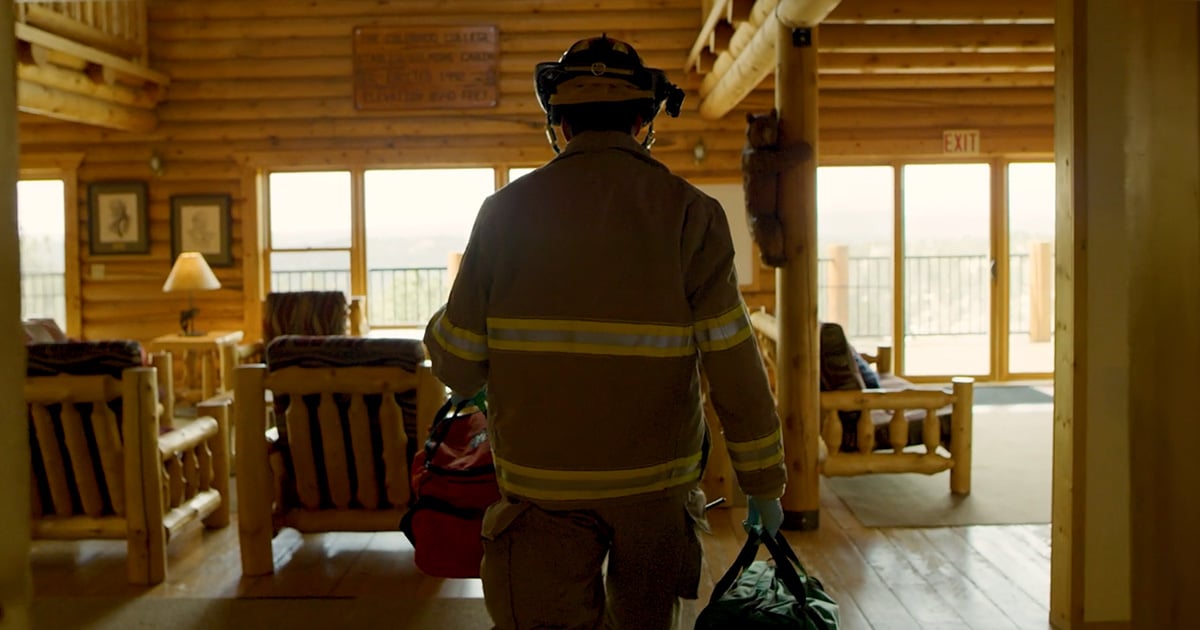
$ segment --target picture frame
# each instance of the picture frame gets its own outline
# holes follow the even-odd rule
[[[181,252],[194,251],[202,254],[211,267],[228,267],[233,265],[231,229],[231,196],[222,194],[196,194],[171,196],[171,260],[175,260]]]
[[[93,182],[88,188],[89,254],[97,255],[147,254],[150,250],[149,225],[146,183],[138,181]]]

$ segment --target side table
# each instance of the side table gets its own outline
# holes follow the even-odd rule
[[[186,335],[178,333],[163,335],[153,339],[146,345],[150,352],[170,352],[178,368],[182,385],[175,398],[195,402],[207,400],[218,394],[232,390],[232,380],[235,367],[235,347],[243,338],[243,331],[214,331],[196,335]]]

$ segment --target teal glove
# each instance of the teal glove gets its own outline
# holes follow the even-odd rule
[[[463,396],[451,390],[450,400],[452,404],[456,409],[468,403],[472,404],[485,414],[487,413],[487,408],[486,387],[472,396]]]
[[[770,499],[747,496],[748,502],[748,514],[744,526],[749,533],[754,526],[761,526],[770,537],[774,538],[782,525],[784,516],[780,499],[776,498]]]

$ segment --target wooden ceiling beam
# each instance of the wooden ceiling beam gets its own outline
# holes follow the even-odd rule
[[[707,91],[702,90],[702,98],[699,110],[702,117],[710,120],[722,117],[729,111],[774,69],[776,42],[779,24],[795,27],[818,25],[841,0],[784,0],[779,2],[759,25],[748,45],[738,53],[731,64],[719,76],[715,73],[708,75],[719,77],[715,86]]]
[[[711,2],[705,2],[708,6],[708,12],[703,18],[701,27],[688,54],[683,68],[687,70],[695,66],[699,59],[702,51],[711,44],[711,37],[717,25],[725,16],[730,0],[711,0]]]

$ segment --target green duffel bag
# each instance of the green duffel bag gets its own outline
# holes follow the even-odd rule
[[[797,556],[781,533],[772,538],[759,527],[754,527],[736,560],[714,588],[710,601],[697,618],[695,630],[762,630],[775,629],[836,630],[838,626],[838,606],[825,591],[820,581],[806,573]],[[774,562],[755,560],[761,543],[766,546]]]

